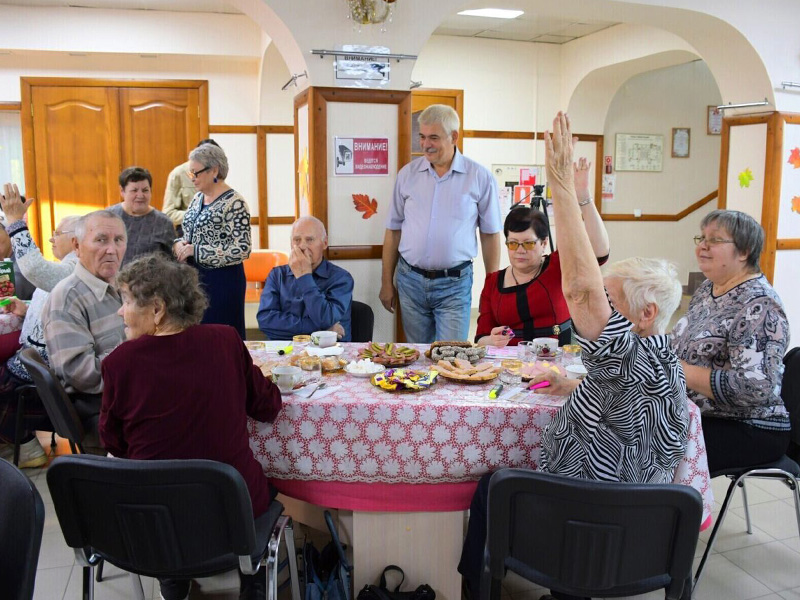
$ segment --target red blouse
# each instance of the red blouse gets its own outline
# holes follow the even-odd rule
[[[558,252],[554,251],[551,255],[544,257],[544,265],[540,274],[532,281],[519,285],[503,288],[505,269],[487,275],[481,295],[475,341],[491,333],[492,328],[499,326],[507,326],[515,331],[515,336],[508,344],[515,345],[524,340],[531,340],[536,337],[559,337],[560,344],[569,343],[571,332],[571,323],[563,324],[570,319],[568,308],[562,292],[560,262]],[[554,325],[561,325],[561,334],[555,334],[552,329]],[[540,330],[545,328],[549,328],[549,333]]]

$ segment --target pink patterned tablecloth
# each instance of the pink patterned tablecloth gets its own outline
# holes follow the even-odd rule
[[[464,385],[440,378],[430,389],[416,393],[390,393],[372,385],[369,380],[340,374],[325,377],[329,387],[340,386],[324,397],[322,390],[307,400],[295,395],[283,396],[284,408],[273,425],[249,421],[250,445],[266,473],[281,492],[316,504],[354,510],[427,511],[467,509],[478,477],[504,467],[538,468],[541,434],[565,399],[530,393],[523,402],[515,402],[487,399],[491,385]],[[713,501],[698,408],[690,402],[690,434],[687,452],[676,473],[674,482],[690,485],[703,494],[705,523],[709,522]],[[351,356],[361,344],[346,344],[346,356]],[[430,367],[430,361],[422,357],[413,367]]]

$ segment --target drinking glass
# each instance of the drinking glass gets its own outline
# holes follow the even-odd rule
[[[299,365],[305,375],[305,382],[319,381],[321,379],[322,371],[322,365],[320,357],[316,356],[305,356],[299,359]]]

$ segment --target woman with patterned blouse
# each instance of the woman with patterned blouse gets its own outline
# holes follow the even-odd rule
[[[784,366],[782,360],[789,342],[789,326],[782,302],[758,267],[764,240],[763,228],[752,217],[739,211],[714,210],[701,221],[701,235],[694,238],[698,265],[707,279],[695,292],[685,317],[678,322],[673,331],[673,345],[683,365],[690,397],[702,410],[702,422],[710,472],[730,467],[744,467],[775,461],[785,453],[790,439],[790,420],[780,395]]]
[[[548,393],[569,393],[568,398],[542,434],[539,469],[556,474],[600,481],[647,483],[671,483],[676,469],[686,450],[689,415],[683,371],[664,331],[671,316],[680,303],[681,289],[674,266],[661,259],[631,258],[611,266],[604,279],[583,222],[574,180],[573,141],[567,116],[560,112],[554,121],[552,134],[545,132],[546,166],[559,233],[562,288],[588,373],[583,382],[571,384],[562,376],[553,377]],[[459,570],[466,577],[473,597],[479,597],[481,561],[486,534],[486,509],[489,475],[482,478],[470,507],[470,519]],[[553,590],[552,597],[566,600],[576,598]]]
[[[201,322],[207,324],[226,324],[234,327],[244,340],[245,335],[244,314],[244,302],[246,281],[242,262],[250,255],[251,249],[250,215],[247,203],[238,193],[225,183],[228,172],[228,161],[222,149],[214,144],[201,144],[189,154],[189,175],[198,191],[185,214],[183,224],[183,237],[176,240],[173,246],[173,253],[180,262],[189,262],[197,268],[204,289],[209,299],[209,305]]]

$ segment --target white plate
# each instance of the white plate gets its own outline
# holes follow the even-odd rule
[[[347,373],[355,377],[364,378],[369,378],[376,374],[384,371],[386,367],[382,365],[377,364],[373,365],[378,369],[374,371],[369,373],[358,372],[354,372],[350,370],[350,365],[355,364],[350,362],[344,369]]]
[[[341,355],[344,351],[344,349],[341,345],[337,343],[337,345],[325,348],[320,348],[310,345],[305,347],[305,351],[312,356],[337,356]]]

